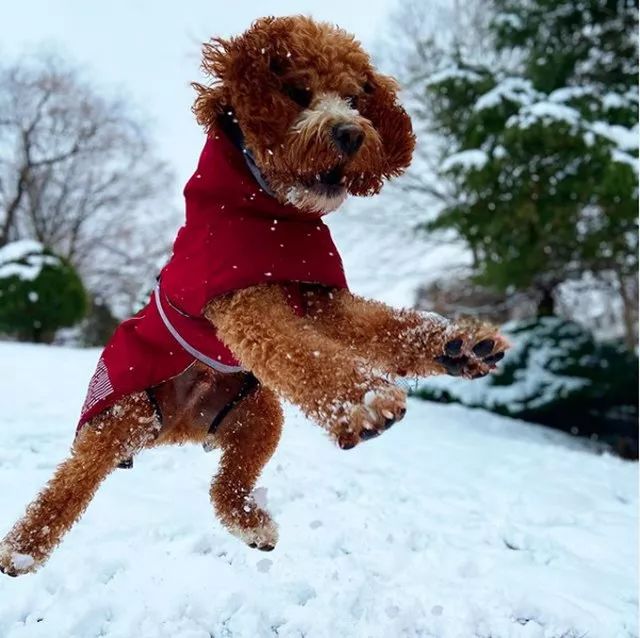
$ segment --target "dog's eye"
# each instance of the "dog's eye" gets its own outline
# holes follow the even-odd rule
[[[282,88],[283,92],[292,100],[301,107],[306,108],[310,105],[312,97],[312,91],[308,88],[304,88],[289,84],[284,84]]]
[[[279,58],[273,58],[270,60],[269,67],[271,72],[278,76],[282,76],[286,71],[288,67],[287,63],[283,60]]]
[[[349,95],[351,96],[346,96],[344,99],[352,109],[356,109],[357,111],[358,105],[358,96],[356,95]]]

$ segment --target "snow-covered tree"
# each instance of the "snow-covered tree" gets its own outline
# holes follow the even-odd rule
[[[25,340],[37,342],[50,342],[59,328],[71,326],[82,319],[87,309],[87,299],[85,289],[76,271],[68,261],[53,253],[38,242],[30,240],[20,240],[0,246],[0,332]]]
[[[513,50],[517,68],[492,68],[458,57],[448,67],[428,77],[424,84],[433,108],[433,118],[451,142],[450,152],[441,165],[441,170],[455,186],[456,197],[429,226],[433,229],[454,229],[472,247],[479,280],[499,288],[536,289],[540,292],[539,314],[553,314],[553,293],[558,285],[587,273],[617,273],[621,284],[637,271],[637,122],[638,112],[636,40],[637,6],[617,1],[591,0],[579,2],[492,0],[493,15],[488,27],[497,51]]]
[[[637,6],[633,3],[610,0],[559,1],[555,0],[492,0],[483,4],[484,17],[467,26],[468,37],[453,23],[448,38],[432,30],[415,41],[404,73],[420,124],[426,124],[438,142],[429,146],[438,158],[437,181],[430,180],[431,191],[442,195],[439,213],[426,225],[430,230],[451,231],[464,240],[473,254],[476,280],[504,291],[524,290],[537,296],[540,315],[553,314],[555,293],[558,287],[590,277],[613,287],[625,306],[624,321],[629,343],[634,342],[636,304],[628,292],[637,273],[637,151],[638,145]],[[428,73],[416,73],[422,59]]]

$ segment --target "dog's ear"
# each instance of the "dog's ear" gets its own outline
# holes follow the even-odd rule
[[[206,75],[212,78],[212,82],[209,86],[194,82],[190,85],[196,90],[197,96],[192,108],[198,123],[210,132],[223,108],[228,105],[228,98],[224,83],[225,77],[228,73],[230,52],[232,41],[214,37],[210,42],[204,44],[202,50],[203,59],[201,67]]]
[[[229,39],[215,38],[203,45],[203,55],[202,70],[214,80],[208,85],[192,83],[198,94],[193,107],[198,123],[205,127],[208,133],[216,124],[219,116],[226,108],[231,108],[241,122],[246,141],[253,149],[274,144],[278,140],[277,128],[288,120],[291,114],[287,112],[287,102],[278,88],[280,83],[279,75],[285,71],[287,63],[286,33],[291,27],[290,21],[279,19],[275,28],[276,19],[271,17],[257,19],[248,31],[240,36]]]
[[[413,131],[410,117],[397,100],[397,93],[400,87],[397,81],[392,77],[377,73],[372,73],[366,83],[364,89],[365,96],[360,110],[361,114],[372,122],[382,140],[387,162],[385,177],[394,177],[403,173],[410,163],[416,140]]]

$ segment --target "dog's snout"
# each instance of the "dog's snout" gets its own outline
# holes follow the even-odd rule
[[[364,140],[364,132],[360,127],[354,124],[344,123],[334,125],[332,132],[332,137],[335,144],[342,153],[348,156],[355,154],[361,146]]]

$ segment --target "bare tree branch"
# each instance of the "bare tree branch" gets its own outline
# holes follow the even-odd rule
[[[130,312],[136,296],[146,279],[152,280],[160,254],[166,253],[179,215],[166,203],[172,178],[165,164],[154,157],[146,130],[131,114],[124,102],[101,95],[70,65],[50,56],[40,56],[32,59],[24,58],[9,66],[0,65],[0,246],[19,238],[35,238],[59,254],[71,260],[91,287],[100,290],[104,299],[110,296],[122,314]]]

